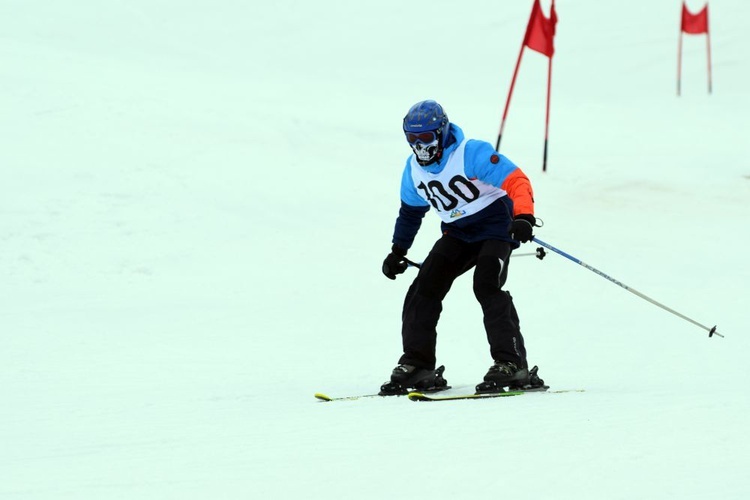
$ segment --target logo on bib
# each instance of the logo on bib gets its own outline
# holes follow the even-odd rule
[[[466,212],[462,210],[456,209],[454,209],[450,214],[450,218],[455,218],[463,216]]]

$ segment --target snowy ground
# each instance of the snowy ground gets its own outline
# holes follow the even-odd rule
[[[410,498],[659,499],[748,498],[748,341],[750,166],[745,148],[750,130],[748,3],[738,0],[711,2],[714,95],[706,95],[705,38],[685,38],[682,97],[674,95],[680,2],[559,0],[548,173],[541,173],[546,58],[526,51],[501,150],[525,170],[535,185],[540,238],[727,336],[715,338],[557,255],[514,260],[508,285],[517,301],[532,362],[553,389],[586,389],[578,393],[421,405],[399,398],[319,403],[314,391],[336,396],[376,392],[400,356],[400,306],[413,271],[392,282],[380,275],[398,208],[398,182],[408,148],[399,129],[402,116],[416,100],[436,98],[469,136],[494,142],[531,2],[380,2],[222,1],[47,2],[10,0],[0,4],[2,35],[0,150],[0,333],[0,499]],[[447,300],[439,328],[438,358],[456,391],[470,391],[491,364],[469,276],[459,278]],[[422,259],[438,236],[439,219],[429,214],[410,256]]]

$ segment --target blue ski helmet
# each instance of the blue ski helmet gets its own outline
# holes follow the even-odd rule
[[[410,108],[403,121],[403,128],[406,138],[413,150],[419,164],[425,166],[438,160],[442,157],[443,150],[449,138],[449,120],[441,105],[432,100],[426,100],[417,103]]]

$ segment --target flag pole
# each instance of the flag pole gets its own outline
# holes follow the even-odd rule
[[[710,31],[707,29],[706,33],[707,49],[708,74],[708,93],[712,95],[712,85],[711,64],[711,60],[710,37]]]
[[[682,46],[683,34],[682,27],[681,25],[678,46],[678,60],[677,83],[677,96],[681,96],[681,72],[682,50]]]
[[[500,143],[504,128],[509,108],[511,98],[514,88],[522,57],[525,46],[525,38],[519,53],[519,54],[513,75],[503,114],[499,131],[495,147],[495,150],[499,152]]]
[[[547,96],[546,111],[545,134],[544,146],[543,167],[543,172],[546,172],[547,168],[548,137],[549,125],[550,107],[551,85],[552,63],[552,56],[550,56],[548,66],[548,75]]]

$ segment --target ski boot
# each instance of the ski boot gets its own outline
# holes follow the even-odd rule
[[[489,369],[487,373],[484,377],[484,381],[476,386],[476,393],[479,394],[505,392],[504,387],[524,385],[528,383],[529,375],[529,370],[526,368],[520,368],[515,362],[500,361],[496,361]]]
[[[410,388],[420,392],[434,392],[449,389],[447,382],[442,375],[446,367],[441,366],[435,370],[425,369],[406,364],[400,364],[393,370],[390,380],[382,385],[379,395],[383,396],[408,394]]]
[[[514,391],[523,391],[527,392],[532,391],[546,391],[550,387],[544,384],[544,380],[538,376],[538,366],[534,366],[529,372],[528,380],[522,384],[514,383],[509,386],[509,390]]]

